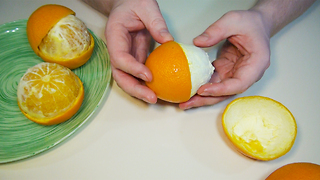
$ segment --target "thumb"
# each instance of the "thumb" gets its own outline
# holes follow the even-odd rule
[[[169,32],[168,28],[164,19],[161,13],[158,5],[156,1],[148,1],[152,4],[146,4],[143,10],[139,12],[139,16],[154,39],[161,44],[165,42],[175,40]]]
[[[230,22],[234,19],[230,16],[231,13],[229,12],[221,17],[221,18],[214,23],[209,26],[203,33],[195,38],[194,38],[193,42],[196,46],[203,47],[209,47],[215,45],[221,41],[233,35],[233,31],[234,27],[233,22]]]

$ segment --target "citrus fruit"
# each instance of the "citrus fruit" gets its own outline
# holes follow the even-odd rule
[[[245,155],[254,159],[262,160],[266,161],[275,159],[287,153],[292,147],[296,137],[297,129],[295,119],[289,110],[282,104],[270,98],[259,96],[250,96],[238,98],[229,103],[225,109],[222,116],[222,125],[225,133],[230,140],[237,148],[241,152]]]
[[[68,8],[60,5],[50,4],[40,7],[32,13],[27,22],[27,34],[28,40],[33,51],[45,61],[57,63],[65,66],[71,69],[74,69],[83,65],[89,60],[92,54],[94,46],[94,41],[92,36],[83,22],[75,16],[75,12]]]
[[[266,179],[267,180],[316,180],[320,179],[320,165],[308,162],[296,162],[298,163],[293,163],[285,165],[279,168],[270,174]]]
[[[170,41],[160,45],[155,50],[151,52],[146,61],[145,64],[150,70],[152,74],[153,78],[151,82],[146,82],[146,84],[150,89],[154,91],[158,98],[170,102],[177,103],[184,102],[190,99],[196,93],[200,86],[206,83],[210,80],[214,70],[214,68],[209,60],[209,58],[206,52],[200,48],[192,45],[188,45],[180,43],[174,41]]]
[[[81,81],[76,74],[66,67],[55,63],[43,62],[28,69],[19,82],[17,90],[18,104],[21,111],[27,118],[39,124],[50,125],[61,123],[71,118],[80,108],[84,97],[84,89]]]

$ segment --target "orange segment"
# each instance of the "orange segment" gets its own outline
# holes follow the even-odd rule
[[[69,69],[63,66],[53,63],[41,63],[37,65],[27,70],[27,71],[21,79],[18,86],[17,97],[18,95],[18,105],[25,116],[29,119],[39,124],[48,125],[57,124],[65,121],[71,118],[80,108],[84,97],[84,89],[81,80]]]
[[[178,43],[172,41],[163,44],[155,49],[149,56],[146,61],[145,65],[149,68],[153,76],[152,82],[146,82],[146,85],[155,92],[158,98],[171,102],[177,103],[186,101],[190,99],[191,89],[192,88],[190,71],[187,59],[182,49]]]
[[[38,54],[39,49],[38,48],[38,47],[42,40],[47,34],[52,27],[64,17],[68,15],[75,15],[75,12],[68,8],[60,5],[50,4],[42,6],[32,13],[28,20],[27,25],[27,36],[30,44],[35,53]]]

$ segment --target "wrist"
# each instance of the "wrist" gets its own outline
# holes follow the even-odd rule
[[[261,16],[262,17],[265,24],[269,29],[271,37],[292,21],[298,17],[303,13],[313,4],[315,0],[258,0],[257,4],[253,7],[250,10],[258,12]]]
[[[271,38],[274,34],[274,26],[272,15],[271,15],[272,13],[266,9],[262,7],[256,6],[248,10],[252,12],[255,14],[256,18],[258,18],[262,25],[268,37]]]
[[[113,6],[115,0],[81,0],[84,2],[101,13],[107,16],[109,16],[110,13]]]

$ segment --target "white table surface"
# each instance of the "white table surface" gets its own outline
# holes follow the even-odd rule
[[[222,129],[221,122],[221,115],[225,107],[232,99],[223,102],[216,105],[184,111],[180,110],[176,106],[168,104],[149,105],[127,95],[114,83],[99,109],[86,125],[65,141],[51,149],[33,157],[19,161],[0,165],[0,179],[140,179],[166,179],[185,180],[202,179],[261,180],[267,177],[273,170],[287,163],[305,161],[320,164],[320,97],[319,93],[320,85],[320,1],[317,1],[308,11],[273,37],[271,43],[271,65],[261,80],[255,84],[244,93],[235,97],[255,95],[267,96],[281,102],[292,112],[296,119],[298,127],[298,134],[294,145],[290,152],[284,156],[272,161],[263,162],[250,159],[237,152],[227,139]],[[235,9],[247,9],[254,4],[255,0],[204,0],[200,1],[184,0],[159,0],[159,4],[171,32],[177,41],[191,44],[193,39],[227,11]],[[51,3],[62,4],[74,10],[79,18],[83,20],[89,28],[104,40],[104,29],[107,18],[97,12],[79,0],[0,0],[0,24],[20,19],[27,19],[32,12],[41,5]],[[207,50],[210,56],[214,58],[217,46]]]

